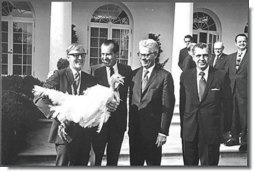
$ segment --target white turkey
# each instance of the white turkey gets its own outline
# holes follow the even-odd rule
[[[52,105],[50,105],[50,109],[53,113],[52,118],[57,118],[61,122],[68,121],[72,121],[76,123],[85,128],[90,127],[98,126],[97,132],[101,132],[100,131],[103,125],[103,123],[107,122],[108,118],[110,117],[110,113],[107,109],[106,104],[110,101],[114,101],[120,104],[120,96],[118,90],[119,85],[124,83],[124,77],[119,74],[114,74],[111,78],[110,87],[106,87],[98,84],[85,90],[83,95],[71,95],[52,89],[42,87],[35,85],[32,93],[36,96],[45,96],[52,101]]]

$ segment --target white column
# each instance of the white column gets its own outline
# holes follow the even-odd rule
[[[192,35],[193,17],[193,3],[175,3],[175,7],[174,26],[173,42],[172,69],[172,74],[174,81],[175,88],[176,106],[175,111],[177,111],[180,109],[178,108],[179,102],[180,80],[181,70],[178,65],[179,55],[180,50],[185,47],[184,40],[184,36],[190,34],[188,35]]]
[[[50,52],[49,67],[49,71],[53,71],[53,70],[57,69],[57,62],[59,58],[66,58],[66,50],[69,45],[70,45],[71,41],[71,34],[72,14],[72,2],[51,2],[51,15],[50,36]]]

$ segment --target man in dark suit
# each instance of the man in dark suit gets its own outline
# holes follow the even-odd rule
[[[249,59],[248,61],[249,56],[247,48],[247,43],[248,39],[245,34],[240,34],[235,37],[235,44],[238,50],[234,53],[229,55],[228,65],[228,69],[230,81],[231,90],[233,95],[233,113],[231,131],[232,135],[232,139],[230,139],[226,145],[230,146],[237,145],[240,141],[240,146],[239,151],[243,152],[247,152],[247,137],[248,133],[247,126],[247,104],[248,86],[248,77],[249,63]]]
[[[120,85],[119,89],[120,97],[121,101],[116,110],[116,111],[111,113],[111,116],[108,121],[103,127],[100,133],[96,134],[93,143],[93,147],[95,154],[95,165],[101,165],[102,158],[107,144],[106,154],[107,162],[107,166],[115,166],[117,165],[123,139],[127,124],[127,97],[130,80],[131,74],[131,67],[117,62],[117,60],[119,53],[119,45],[115,41],[111,40],[105,40],[101,46],[101,58],[102,62],[105,66],[102,67],[95,70],[94,74],[99,84],[108,87],[110,86],[110,78],[112,74],[117,73],[125,77],[124,80],[124,84]]]
[[[212,54],[210,58],[209,65],[216,69],[218,69],[225,70],[226,68],[227,61],[228,59],[228,55],[223,53],[224,47],[223,43],[219,41],[218,41],[214,43],[214,54]]]
[[[196,68],[184,71],[181,75],[180,82],[180,108],[181,126],[184,152],[183,157],[184,161],[184,165],[192,165],[197,166],[200,159],[201,165],[218,165],[219,159],[219,150],[222,137],[220,127],[221,113],[225,113],[225,108],[221,105],[226,101],[225,97],[230,93],[228,84],[224,84],[226,72],[214,69],[208,65],[208,45],[201,43],[195,45],[193,49],[194,58],[193,59],[196,64]]]
[[[186,47],[184,47],[184,48],[180,50],[179,57],[178,65],[181,69],[182,71],[183,69],[183,62],[185,58],[189,55],[188,50],[188,46],[192,43],[193,39],[191,35],[186,35],[184,38],[184,40]]]
[[[214,54],[212,54],[209,61],[209,65],[214,68],[217,69],[223,70],[227,70],[227,67],[228,55],[223,53],[224,47],[223,43],[219,41],[218,41],[214,43]],[[224,139],[223,142],[226,143],[227,141],[231,136],[230,132],[232,120],[232,97],[228,97],[227,104],[225,104],[227,112],[222,118],[222,131]],[[226,84],[230,84],[228,73],[227,74]]]
[[[66,122],[65,125],[61,125],[58,119],[54,117],[50,131],[49,138],[49,142],[55,144],[57,154],[56,161],[56,166],[87,165],[89,160],[89,155],[91,146],[92,134],[97,130],[94,128],[83,128],[76,124],[72,122]],[[81,70],[85,60],[86,54],[84,49],[81,45],[77,44],[71,44],[67,50],[67,59],[69,62],[69,67],[61,70],[56,70],[53,75],[50,76],[45,83],[44,87],[52,89],[56,89],[65,93],[79,95],[85,90],[89,87],[94,86],[96,83],[95,79]],[[47,118],[51,118],[52,112],[50,112],[48,105],[50,103],[48,99],[43,97],[35,97],[34,101],[37,106],[44,114]]]
[[[159,50],[157,42],[151,39],[139,41],[139,51],[138,55],[142,66],[134,71],[133,72],[130,91],[129,116],[129,129],[130,163],[131,165],[140,166],[144,165],[145,160],[147,165],[160,165],[161,159],[162,145],[165,144],[169,129],[173,113],[175,102],[173,79],[170,73],[162,68],[155,62],[158,55],[158,50]]]

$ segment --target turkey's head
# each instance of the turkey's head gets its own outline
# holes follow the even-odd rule
[[[124,84],[124,77],[121,75],[117,73],[116,73],[112,75],[110,79],[111,81],[110,86],[114,91],[118,90],[119,86]]]

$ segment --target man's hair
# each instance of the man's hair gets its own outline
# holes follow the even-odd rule
[[[188,51],[192,51],[194,46],[197,44],[195,43],[190,43],[188,47],[187,48]]]
[[[224,48],[224,44],[220,41],[216,41],[214,44],[215,47],[216,44],[220,44],[222,48]]]
[[[192,51],[195,56],[195,50],[196,48],[207,49],[209,54],[209,48],[207,44],[203,43],[198,43],[195,45],[194,46],[192,50]]]
[[[70,51],[74,50],[78,52],[85,53],[84,47],[81,45],[77,43],[72,43],[67,49],[66,51],[67,55],[71,52]]]
[[[193,37],[190,35],[186,35],[184,38],[184,39],[188,38],[192,41],[191,42],[193,41]]]
[[[113,53],[118,53],[119,51],[119,46],[117,42],[113,40],[106,40],[101,44],[107,46],[108,46],[112,44],[113,46]]]
[[[237,42],[237,38],[240,36],[242,36],[246,38],[246,41],[248,41],[248,38],[245,34],[241,33],[243,34],[239,34],[235,36],[235,42]]]
[[[146,40],[141,40],[139,43],[139,47],[143,47],[148,48],[153,52],[157,52],[158,53],[159,52],[159,48],[158,44],[155,40],[151,39],[144,39]]]

